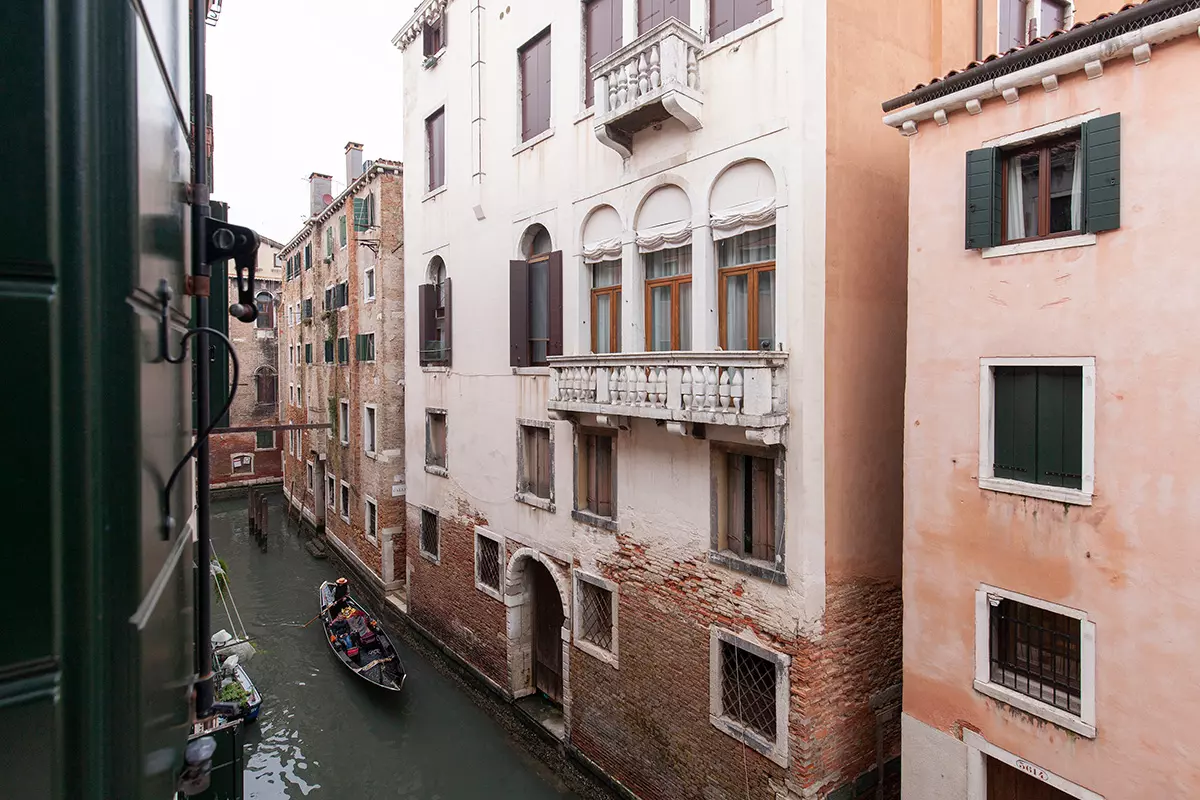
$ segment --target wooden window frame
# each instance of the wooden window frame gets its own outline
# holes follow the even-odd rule
[[[426,164],[426,193],[434,192],[446,185],[445,121],[445,105],[435,110],[425,118]],[[435,123],[440,122],[440,141],[435,135]]]
[[[277,446],[277,438],[275,430],[259,430],[255,432],[256,434],[256,440],[255,451],[275,450]],[[261,446],[259,437],[265,434],[270,435],[270,444],[267,446]]]
[[[339,443],[343,445],[348,445],[350,440],[349,431],[349,421],[350,417],[349,410],[349,400],[343,399],[339,401],[338,412],[338,431]]]
[[[708,556],[710,562],[782,585],[787,585],[785,528],[786,488],[786,450],[778,447],[758,447],[727,443],[714,443],[710,451],[711,501],[712,507],[710,545]],[[743,553],[744,548],[731,547],[728,515],[731,510],[729,460],[731,456],[751,457],[770,461],[773,468],[770,497],[768,501],[771,548],[768,559],[756,557],[753,553]]]
[[[521,142],[526,143],[532,141],[548,131],[553,130],[553,93],[552,82],[548,90],[545,126],[539,130],[525,129],[526,115],[526,87],[529,80],[527,73],[527,54],[548,43],[548,56],[552,63],[553,42],[551,36],[551,26],[547,27],[532,37],[518,48],[518,70],[520,90],[518,98],[518,120]],[[540,68],[540,54],[538,76],[539,80],[543,77]],[[540,98],[541,88],[539,87],[536,95],[530,96]],[[552,68],[547,64],[547,70],[552,78]],[[539,104],[539,118],[535,124],[540,124],[540,101]]]
[[[365,403],[363,406],[363,443],[364,453],[370,456],[376,455],[379,451],[378,432],[378,420],[379,414],[378,405],[374,403]],[[368,432],[370,433],[370,442],[366,441]],[[372,447],[368,448],[369,443]]]
[[[747,298],[748,306],[748,320],[747,343],[758,341],[757,332],[758,328],[759,306],[758,282],[760,274],[768,272],[776,273],[776,260],[755,263],[718,269],[718,303],[719,341],[722,348],[727,350],[727,295],[726,282],[727,278],[744,274],[748,276]],[[773,341],[778,341],[773,331]],[[758,352],[758,347],[752,349]],[[774,291],[778,286],[776,282]]]
[[[378,539],[378,522],[379,518],[378,505],[375,499],[370,496],[364,496],[364,533],[367,539],[376,545]],[[373,511],[373,521],[372,519],[372,510]]]
[[[549,325],[551,301],[549,285],[549,277],[547,273],[547,289],[545,297],[548,334],[545,339],[532,337],[532,327],[530,323],[530,335],[526,343],[529,366],[547,366],[548,361],[533,361],[534,348],[533,343],[545,341],[547,354],[550,355],[550,343],[553,337]],[[532,320],[535,301],[539,299],[534,296],[533,283],[531,279],[528,283],[529,290],[527,296],[527,319]],[[527,259],[526,264],[531,265],[539,263],[546,263],[548,272],[551,253],[547,252],[533,256]]]
[[[576,521],[609,530],[617,531],[618,432],[610,428],[592,428],[579,426],[576,430],[575,447],[575,490],[572,516]],[[599,501],[593,510],[591,501],[594,489],[599,489],[597,484],[599,473],[596,468],[596,455],[592,448],[594,441],[598,436],[610,440],[608,491],[608,513],[602,513]]]
[[[518,419],[516,436],[518,451],[515,500],[555,514],[555,447],[554,424],[546,420]],[[526,479],[528,463],[527,431],[545,431],[547,436],[547,453],[546,466],[548,495],[542,495],[535,492]]]
[[[436,56],[447,47],[446,36],[445,15],[444,11],[439,17],[431,22],[425,23],[422,27],[422,35],[423,57],[428,58]]]
[[[653,321],[653,312],[651,300],[653,289],[667,286],[671,286],[671,351],[657,351],[662,352],[679,351],[681,342],[680,317],[680,285],[692,283],[692,272],[683,274],[666,277],[645,280],[644,300],[645,304],[645,347],[648,352],[652,351]]]
[[[338,512],[344,522],[350,523],[349,507],[351,496],[351,488],[349,482],[342,480],[339,486],[339,504]]]
[[[364,302],[370,302],[376,299],[377,288],[375,284],[375,279],[377,274],[374,266],[364,269]]]
[[[425,559],[435,564],[440,564],[440,515],[432,509],[417,506],[419,518],[417,534],[418,552]],[[426,531],[431,531],[434,549],[430,550],[426,549]]]
[[[426,428],[425,471],[445,478],[448,474],[448,422],[446,410],[442,408],[426,408]],[[441,427],[441,446],[440,461],[436,456],[434,444],[437,444],[435,433],[435,419],[440,417]]]
[[[609,353],[621,353],[621,339],[619,327],[619,318],[620,314],[619,305],[621,301],[621,285],[618,284],[608,287],[590,289],[591,317],[592,322],[591,347],[593,353],[597,353],[597,327],[595,323],[598,312],[598,298],[603,295],[609,296]]]
[[[1043,230],[1050,231],[1050,149],[1057,145],[1074,141],[1081,150],[1084,146],[1080,129],[1076,128],[1072,131],[1049,138],[1043,139],[1022,147],[1002,151],[1000,155],[1001,185],[1001,244],[1005,245],[1083,235],[1086,231],[1086,221],[1081,228],[1062,232],[1039,234]],[[1038,210],[1038,235],[1014,239],[1008,238],[1009,161],[1031,153],[1039,153]],[[1086,197],[1081,197],[1078,202],[1086,204]]]

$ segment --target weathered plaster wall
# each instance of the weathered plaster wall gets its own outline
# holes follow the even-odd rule
[[[989,99],[978,117],[955,111],[946,127],[922,123],[911,147],[909,324],[905,430],[904,705],[912,720],[954,734],[960,726],[975,727],[990,742],[1110,798],[1194,796],[1200,786],[1200,738],[1191,722],[1200,712],[1200,695],[1179,688],[1194,671],[1195,649],[1187,642],[1200,612],[1200,584],[1194,579],[1200,544],[1189,532],[1200,509],[1200,494],[1190,488],[1198,467],[1187,433],[1200,427],[1199,384],[1190,369],[1189,346],[1200,334],[1194,271],[1194,189],[1200,169],[1190,150],[1200,113],[1200,99],[1185,80],[1200,68],[1200,46],[1194,34],[1154,49],[1150,62],[1136,67],[1129,58],[1106,63],[1100,79],[1088,80],[1080,73],[1061,79],[1058,91],[1024,90],[1015,104]],[[964,248],[964,153],[990,139],[1093,110],[1122,113],[1121,229],[1099,234],[1095,246],[986,260]],[[979,359],[983,356],[1094,356],[1096,360],[1095,497],[1090,508],[979,490],[975,479],[979,453]],[[980,581],[1084,610],[1096,625],[1097,739],[1087,741],[974,692],[974,592]]]

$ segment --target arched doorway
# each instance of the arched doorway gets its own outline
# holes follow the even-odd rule
[[[511,687],[515,698],[538,693],[557,705],[563,704],[566,693],[564,685],[566,645],[564,627],[568,614],[566,580],[558,566],[541,554],[524,547],[512,556],[506,578],[508,596],[519,599],[508,607],[509,656]]]

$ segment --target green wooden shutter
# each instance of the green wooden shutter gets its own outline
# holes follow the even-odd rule
[[[354,229],[359,232],[365,231],[368,227],[367,214],[367,207],[366,200],[361,198],[353,198],[353,207]]]
[[[347,243],[347,222],[345,214],[339,217],[339,243],[341,247],[345,247]]]
[[[966,156],[966,249],[980,249],[997,245],[1001,242],[1000,220],[1001,216],[1001,173],[999,152],[995,147],[969,151]]]
[[[1117,229],[1120,225],[1120,114],[1116,113],[1091,120],[1083,124],[1081,145],[1084,149],[1084,181],[1086,230],[1093,233]]]
[[[324,342],[324,359],[326,363],[334,363],[334,341],[330,339]]]
[[[356,360],[361,361],[365,360],[365,336],[362,334],[357,334],[356,339],[355,350]]]
[[[995,477],[1034,482],[1036,476],[1037,374],[1033,368],[1021,367],[995,367],[993,371],[994,393],[993,473]]]
[[[1044,367],[1037,370],[1037,456],[1036,483],[1052,486],[1081,488],[1082,438],[1082,370],[1077,367]]]
[[[307,270],[312,268],[312,248],[311,243],[305,244],[304,255],[304,269]]]
[[[306,343],[304,347],[305,347],[305,364],[312,364],[312,343]]]

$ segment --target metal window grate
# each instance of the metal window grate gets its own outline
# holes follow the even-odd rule
[[[438,516],[430,511],[421,510],[420,546],[422,551],[437,558],[439,554],[438,525]]]
[[[776,666],[774,662],[752,653],[727,641],[721,641],[722,713],[772,742],[776,739]]]
[[[581,639],[611,652],[613,635],[612,626],[612,592],[585,580],[579,580],[581,611]]]
[[[1002,599],[990,609],[990,681],[1077,715],[1081,715],[1080,654],[1080,620],[1007,599]]]
[[[500,545],[496,540],[477,534],[476,561],[477,580],[483,585],[498,591],[500,587]]]

